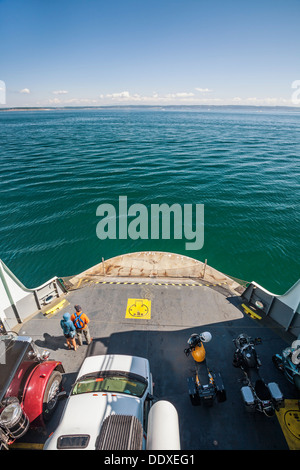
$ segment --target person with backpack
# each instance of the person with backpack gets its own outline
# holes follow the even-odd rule
[[[88,317],[85,313],[83,313],[81,306],[77,305],[74,306],[75,310],[75,312],[76,313],[72,314],[71,319],[76,329],[77,336],[78,342],[80,346],[83,344],[83,340],[82,335],[84,334],[87,344],[90,344],[92,340],[90,336],[90,334],[88,324],[90,321]]]
[[[63,316],[62,320],[60,321],[60,325],[62,329],[67,342],[68,350],[69,348],[70,350],[73,345],[75,352],[77,348],[76,341],[75,337],[76,329],[70,317],[70,313],[66,312]]]

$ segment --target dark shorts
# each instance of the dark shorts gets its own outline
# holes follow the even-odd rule
[[[70,339],[74,338],[74,335],[68,334],[64,334],[65,338]]]

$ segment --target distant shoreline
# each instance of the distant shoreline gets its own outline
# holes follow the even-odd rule
[[[141,109],[158,110],[194,110],[198,109],[207,110],[226,110],[224,109],[233,110],[288,110],[300,112],[300,106],[269,106],[247,105],[108,105],[106,106],[71,106],[49,107],[10,107],[0,108],[0,112],[25,111],[49,111],[72,110],[95,110],[118,109],[123,110],[130,109],[143,110]]]

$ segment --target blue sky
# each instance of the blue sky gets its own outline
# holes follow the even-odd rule
[[[266,105],[299,105],[292,97],[296,87],[300,87],[300,0],[205,0],[4,0],[0,0],[0,84],[6,85],[6,103],[0,106],[58,106],[138,104],[243,104]]]

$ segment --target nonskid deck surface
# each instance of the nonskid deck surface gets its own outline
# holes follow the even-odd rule
[[[179,416],[181,448],[187,450],[202,450],[222,449],[230,450],[254,449],[258,450],[289,449],[277,417],[270,418],[258,413],[250,414],[245,410],[241,396],[241,371],[232,366],[234,347],[232,340],[242,331],[253,337],[260,336],[263,341],[257,351],[262,362],[261,373],[266,382],[276,381],[286,398],[295,399],[295,390],[272,364],[272,355],[286,347],[289,343],[274,330],[247,316],[241,307],[242,300],[223,287],[172,283],[142,283],[92,283],[66,294],[67,306],[48,317],[40,313],[21,327],[20,334],[30,335],[39,347],[50,350],[51,358],[61,360],[66,370],[64,378],[65,390],[69,391],[82,362],[87,355],[106,354],[125,354],[141,356],[149,359],[154,382],[154,394],[156,398],[168,400],[175,405]],[[212,340],[206,345],[207,361],[212,370],[221,372],[227,394],[227,401],[221,403],[215,402],[212,408],[193,407],[188,396],[187,378],[192,375],[194,366],[192,357],[186,357],[183,352],[190,334],[207,330],[211,332]],[[90,346],[83,344],[77,351],[67,350],[59,323],[64,312],[73,312],[74,304],[79,304],[90,319],[90,329],[93,341]],[[65,402],[61,401],[44,434],[31,431],[19,443],[43,443],[57,425]]]

